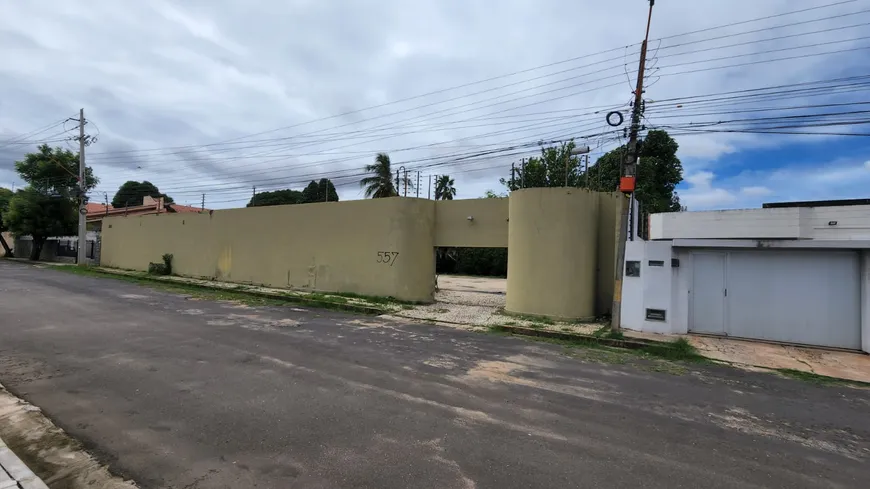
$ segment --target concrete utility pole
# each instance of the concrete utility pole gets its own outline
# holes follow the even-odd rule
[[[417,173],[417,180],[416,197],[419,198],[419,194],[420,186],[421,175],[419,171]]]
[[[256,186],[253,186],[252,188],[252,192],[251,207],[256,206],[256,199],[255,201],[256,193]]]
[[[652,12],[655,0],[649,0],[649,9],[645,37],[642,42],[632,115],[626,154],[624,160],[620,179],[619,190],[625,194],[620,200],[620,216],[619,229],[616,239],[617,247],[611,327],[612,331],[619,331],[621,327],[621,307],[622,283],[624,277],[626,242],[630,205],[636,182],[636,167],[638,157],[637,144],[643,98],[643,88],[647,50]]]
[[[400,166],[397,170],[396,188],[396,192],[397,196],[401,196],[402,194],[401,186],[402,182],[402,175],[406,175],[406,171],[404,166]]]
[[[431,199],[432,195],[432,176],[430,173],[429,177],[428,192],[428,198]]]
[[[79,141],[80,145],[79,162],[79,175],[78,179],[79,189],[78,230],[77,265],[84,265],[86,260],[87,236],[86,221],[87,207],[85,201],[86,184],[85,177],[85,149],[86,143],[84,130],[85,120],[83,108],[80,109],[79,128]]]
[[[206,194],[204,193],[202,194],[201,211],[204,211],[205,199]]]

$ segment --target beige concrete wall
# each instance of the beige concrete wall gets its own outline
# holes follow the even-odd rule
[[[612,314],[612,307],[616,259],[616,237],[618,233],[621,199],[626,198],[620,193],[599,193],[597,265],[596,302],[596,316]]]
[[[163,253],[173,253],[175,271],[181,275],[214,278],[227,281],[335,292],[350,292],[368,295],[389,296],[411,301],[432,301],[434,291],[434,201],[420,199],[392,198],[342,202],[222,210],[201,214],[174,214],[134,217],[114,217],[106,219],[103,226],[102,265],[144,271],[150,262],[158,262]]]
[[[506,311],[568,319],[594,317],[596,310],[596,287],[598,279],[599,213],[600,198],[597,193],[575,188],[535,188],[515,191],[511,193],[510,204],[508,272]]]
[[[456,247],[508,247],[508,228],[509,206],[508,198],[488,198],[482,199],[444,201],[435,201],[435,246]]]

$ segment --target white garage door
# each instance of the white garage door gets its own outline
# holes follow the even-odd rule
[[[861,348],[860,319],[860,273],[858,253],[846,251],[803,251],[768,250],[764,251],[693,252],[692,295],[690,323],[692,331],[803,344],[857,349]]]

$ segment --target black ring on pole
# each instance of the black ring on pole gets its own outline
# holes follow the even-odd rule
[[[612,127],[617,127],[623,124],[624,118],[621,112],[617,111],[612,111],[607,114],[606,119],[608,125]],[[618,116],[618,122],[614,123],[610,118],[615,115]]]

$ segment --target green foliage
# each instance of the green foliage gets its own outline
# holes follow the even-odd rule
[[[11,200],[7,211],[4,215],[4,221],[16,236],[29,235],[33,237],[30,260],[38,260],[43,246],[48,237],[70,235],[74,233],[77,222],[77,204],[71,198],[53,197],[30,186],[22,190],[17,191]]]
[[[448,175],[441,175],[436,179],[435,186],[435,200],[453,200],[457,192],[454,186],[454,180]]]
[[[384,153],[378,153],[373,164],[366,165],[364,170],[371,175],[360,180],[360,186],[365,188],[365,198],[382,198],[391,197],[399,195],[396,188],[396,183],[402,183],[410,188],[411,182],[402,175],[400,182],[394,182],[394,174],[389,156]]]
[[[483,198],[504,198],[508,197],[505,193],[499,194],[496,193],[492,190],[486,190]]]
[[[42,145],[37,148],[37,152],[26,154],[24,160],[15,162],[16,171],[32,188],[44,193],[57,194],[65,198],[79,198],[78,185],[78,155],[58,147],[53,149],[47,145]],[[91,168],[86,166],[85,177],[85,190],[92,190],[100,181],[94,176]]]
[[[8,227],[3,219],[3,215],[7,212],[9,204],[13,196],[14,195],[12,191],[6,188],[0,188],[0,232],[8,231]]]
[[[507,256],[508,250],[504,248],[438,248],[436,254],[436,273],[443,274],[452,274],[507,277]]]
[[[514,169],[514,173],[510,179],[501,178],[500,182],[511,191],[523,188],[550,187],[561,187],[566,186],[575,187],[580,186],[582,179],[582,170],[579,157],[571,154],[575,147],[575,142],[571,141],[557,146],[542,148],[540,157],[529,158],[523,165]]]
[[[142,205],[144,197],[148,196],[155,199],[164,198],[164,203],[169,204],[175,202],[172,198],[165,194],[161,193],[157,187],[150,182],[146,181],[139,182],[135,181],[128,181],[122,184],[111,201],[111,205],[116,208],[120,208],[132,206],[138,206]]]
[[[318,181],[320,182],[311,181],[302,192],[301,203],[334,202],[339,201],[339,197],[336,191],[334,184],[329,179],[323,178]]]
[[[172,254],[164,254],[163,256],[162,254],[162,259],[167,271],[166,275],[171,275],[173,267],[172,268],[173,256]]]
[[[682,180],[683,172],[681,163],[676,155],[678,148],[678,143],[663,130],[653,130],[648,132],[640,147],[640,160],[637,167],[637,187],[635,195],[642,207],[643,213],[672,212],[681,210],[679,198],[674,189]],[[596,164],[589,169],[588,175],[589,187],[595,190],[611,192],[618,188],[620,172],[626,150],[624,145],[607,153],[597,160]]]
[[[151,262],[148,266],[148,274],[153,275],[167,276],[172,274],[172,266],[173,254],[163,254],[162,257],[162,263],[157,263]]]
[[[303,193],[295,190],[285,189],[286,190],[281,190],[265,192],[261,192],[254,195],[247,205],[247,207],[255,207],[279,205],[299,204],[303,202]]]
[[[0,233],[2,233],[8,230],[8,226],[4,221],[4,214],[7,212],[9,204],[14,194],[11,190],[4,188],[0,188]],[[0,234],[0,244],[4,251],[5,256],[12,256],[12,251],[2,234]]]
[[[15,163],[16,170],[24,181],[29,184],[26,188],[15,193],[9,201],[8,210],[3,213],[3,221],[5,226],[16,235],[31,235],[33,239],[31,255],[31,260],[38,260],[47,237],[73,234],[78,218],[78,207],[86,202],[86,195],[80,191],[78,183],[78,155],[61,148],[52,148],[47,145],[40,145],[36,152],[26,154],[23,160]],[[98,179],[94,176],[91,168],[87,167],[85,171],[84,187],[86,192],[98,184]]]

